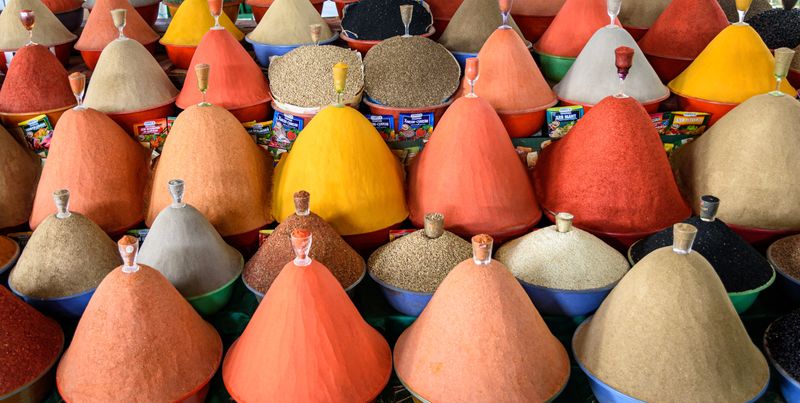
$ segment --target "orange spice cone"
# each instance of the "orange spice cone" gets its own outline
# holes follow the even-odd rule
[[[518,281],[502,263],[491,259],[492,237],[480,235],[472,239],[475,256],[457,265],[445,278],[420,316],[398,339],[394,352],[395,370],[402,383],[418,398],[433,402],[455,401],[462,402],[483,402],[487,401],[514,402],[548,401],[560,393],[568,380],[570,369],[569,358],[564,347],[552,334]]]
[[[30,216],[37,182],[41,171],[41,163],[30,151],[0,125],[0,228],[14,227],[25,223]]]
[[[126,9],[126,22],[123,35],[144,45],[148,45],[154,43],[159,39],[159,35],[144,20],[127,0],[98,0],[92,9],[75,48],[80,51],[100,51],[119,36],[119,32],[112,19],[111,10],[118,9]]]
[[[66,401],[83,402],[137,401],[147,402],[180,401],[191,398],[203,400],[202,391],[219,367],[222,356],[222,345],[220,337],[211,325],[204,321],[164,276],[153,268],[134,262],[138,240],[126,235],[118,243],[124,263],[106,276],[93,295],[78,325],[71,343],[59,364],[56,377],[59,393]]]
[[[67,72],[55,56],[46,47],[39,45],[31,45],[20,48],[13,58],[13,62],[9,67],[4,83],[0,90],[0,113],[10,113],[17,114],[46,112],[65,109],[76,104],[75,98],[71,91],[67,77]]]
[[[610,23],[605,0],[567,0],[562,7],[551,24],[539,40],[534,45],[534,49],[540,53],[555,56],[573,58],[577,57],[580,52],[596,30]]]
[[[303,229],[295,229],[291,236],[292,245],[297,255],[293,262],[287,263],[272,285],[241,336],[228,351],[223,366],[223,380],[232,397],[238,401],[337,402],[367,402],[375,399],[390,379],[392,365],[391,352],[387,343],[379,333],[365,322],[337,280],[324,265],[308,257],[309,249],[313,250],[312,233]]]

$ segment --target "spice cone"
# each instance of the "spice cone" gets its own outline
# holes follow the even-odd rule
[[[41,164],[38,158],[31,153],[25,145],[19,143],[16,138],[0,126],[0,228],[14,227],[25,223],[30,216],[33,204],[33,199],[41,170]]]
[[[546,17],[555,16],[562,7],[566,0],[518,0],[513,3],[512,12],[514,14],[526,16],[541,16]]]
[[[98,287],[79,322],[73,339],[58,367],[56,379],[60,395],[67,401],[94,402],[125,401],[181,401],[193,395],[210,380],[219,366],[222,354],[222,343],[214,328],[203,320],[163,275],[149,266],[137,264],[138,270],[131,273],[123,272],[123,265],[112,271]]]
[[[103,50],[91,77],[91,81],[86,93],[85,105],[105,113],[122,113],[135,112],[157,107],[173,102],[178,95],[178,91],[154,57],[139,42],[129,39],[113,40]]]
[[[259,43],[274,45],[293,45],[311,43],[311,39],[309,35],[309,26],[313,24],[321,25],[320,40],[325,40],[332,37],[333,33],[328,25],[322,18],[313,5],[307,0],[276,0],[272,4],[254,30],[247,35],[248,40]],[[282,29],[275,29],[278,25]]]
[[[499,28],[493,33],[483,46],[478,54],[480,65],[480,79],[475,82],[475,93],[489,102],[498,113],[510,113],[542,109],[555,105],[556,98],[530,54],[528,48],[520,37],[513,34],[512,30]],[[470,91],[466,79],[461,88],[461,95],[465,95]]]
[[[537,52],[559,57],[577,57],[585,45],[596,31],[610,23],[605,0],[567,0],[541,38],[534,44],[534,48]]]
[[[311,209],[324,219],[341,235],[365,234],[387,228],[403,221],[408,214],[405,202],[403,175],[399,162],[369,121],[357,111],[348,107],[329,106],[316,115],[298,137],[292,147],[292,152],[282,158],[276,169],[273,190],[274,217],[281,222],[294,212],[293,193],[303,189],[314,195],[321,195],[311,200]],[[353,193],[352,189],[358,189],[358,195]]]
[[[192,66],[205,63],[213,66],[209,75],[208,89],[213,89],[206,94],[206,101],[229,110],[247,107],[268,102],[271,98],[268,84],[263,72],[239,42],[228,32],[222,29],[210,29],[198,46],[190,64]],[[186,77],[183,87],[176,101],[178,107],[185,109],[202,101],[203,97],[198,89],[196,74],[189,73]]]
[[[587,105],[595,105],[608,96],[619,92],[620,85],[615,62],[615,49],[621,46],[631,47],[634,51],[633,64],[625,80],[624,88],[625,94],[634,98],[642,104],[649,104],[666,99],[670,93],[668,88],[662,84],[660,79],[631,35],[624,29],[618,26],[607,26],[598,30],[591,38],[579,55],[570,69],[564,77],[554,88],[560,99]]]
[[[694,200],[705,194],[712,194],[725,202],[720,204],[718,216],[727,223],[741,226],[768,229],[800,229],[800,207],[796,202],[800,196],[800,163],[794,155],[800,144],[800,103],[788,96],[776,96],[764,94],[752,98],[741,104],[725,116],[706,133],[695,141],[681,148],[673,158],[673,168],[680,187],[687,199]],[[764,137],[745,148],[740,147],[743,136],[761,132]]]
[[[179,115],[172,127],[155,172],[146,223],[152,225],[158,213],[170,204],[172,200],[166,185],[170,179],[180,178],[184,180],[188,188],[193,189],[184,200],[202,213],[222,236],[238,235],[260,228],[270,222],[270,190],[272,167],[267,161],[266,157],[234,116],[224,109],[216,106],[191,106]]]
[[[464,0],[455,13],[438,41],[447,48],[452,51],[471,53],[478,53],[485,42],[502,22],[499,6],[496,0]],[[522,34],[511,16],[509,16],[508,23],[522,39]]]
[[[575,215],[575,225],[588,231],[612,233],[638,233],[655,232],[687,217],[691,211],[682,199],[671,173],[662,143],[644,108],[633,98],[607,97],[591,109],[565,137],[543,150],[536,166],[535,184],[543,209],[556,212],[567,211]]]
[[[14,51],[29,43],[29,33],[20,22],[20,11],[25,9],[34,11],[36,22],[33,32],[33,42],[47,47],[51,47],[68,43],[74,40],[78,37],[67,30],[49,9],[39,0],[8,0],[0,16],[0,51]]]
[[[76,10],[81,8],[83,2],[80,0],[42,0],[43,4],[54,14],[58,14]]]
[[[695,59],[709,43],[724,29],[728,26],[728,21],[717,0],[673,0],[670,4],[658,18],[645,35],[638,43],[645,54],[668,58],[681,59]],[[701,24],[697,24],[693,16],[702,15],[705,21]]]
[[[684,402],[749,401],[755,398],[768,382],[769,370],[765,359],[751,341],[719,279],[710,264],[698,252],[683,255],[673,252],[672,247],[665,247],[655,251],[636,264],[607,297],[595,315],[576,331],[573,347],[576,357],[588,371],[604,383],[629,396],[644,401]]]
[[[5,287],[0,287],[0,340],[4,340],[0,345],[0,394],[4,396],[16,391],[34,381],[50,369],[60,354],[64,344],[64,336],[62,330],[56,322],[46,317],[14,295]]]
[[[624,0],[621,5],[619,18],[623,25],[627,27],[644,28],[650,28],[658,18],[673,0]],[[701,14],[703,19],[703,24],[706,24],[706,19],[710,17],[705,14]],[[693,15],[698,17],[698,14]]]
[[[66,70],[54,55],[46,47],[39,45],[33,45],[20,48],[15,55],[9,69],[2,87],[0,87],[0,113],[28,113],[43,112],[66,108],[76,104],[76,100],[70,88]]]
[[[731,103],[741,103],[753,96],[773,90],[776,83],[773,75],[774,65],[774,57],[753,28],[747,25],[734,24],[726,28],[715,37],[688,68],[668,84],[669,89],[678,95],[716,102]],[[780,90],[793,96],[797,93],[785,79]]]
[[[138,261],[154,268],[162,273],[178,290],[186,298],[198,297],[221,288],[237,278],[242,271],[244,261],[242,256],[237,250],[225,243],[215,229],[197,209],[190,205],[182,203],[174,203],[161,211],[153,222],[139,254]]]
[[[173,17],[164,35],[159,42],[163,45],[194,46],[198,45],[203,37],[214,24],[214,19],[210,12],[207,0],[186,0],[181,3],[177,13]],[[225,13],[222,13],[219,18],[219,24],[228,31],[239,41],[243,39],[244,35],[235,25]]]
[[[449,401],[470,402],[487,401],[518,402],[547,401],[559,393],[565,385],[570,372],[568,356],[563,346],[551,333],[522,287],[504,265],[494,260],[481,266],[472,257],[457,265],[445,278],[420,316],[398,339],[394,352],[395,370],[402,383],[416,395],[428,401]]]
[[[374,400],[387,383],[392,371],[391,352],[387,343],[379,333],[365,322],[330,270],[318,261],[311,259],[307,266],[298,266],[298,260],[286,264],[270,288],[242,335],[228,351],[223,366],[223,380],[232,397],[238,401],[348,402],[362,402]]]
[[[481,98],[462,97],[455,101],[448,109],[434,130],[429,142],[410,168],[408,198],[411,219],[415,226],[422,227],[425,213],[432,211],[440,212],[447,217],[445,228],[461,236],[469,236],[481,233],[487,233],[499,238],[512,237],[526,232],[539,221],[541,214],[526,169],[521,163],[502,123],[490,104]]]
[[[365,270],[365,262],[357,252],[348,245],[334,229],[317,214],[310,212],[306,215],[299,215],[295,212],[280,223],[261,246],[254,256],[246,264],[243,275],[246,284],[260,293],[265,294],[286,264],[291,262],[296,257],[290,241],[290,234],[296,229],[307,229],[314,234],[313,248],[310,256],[331,270],[343,288],[347,289],[356,284],[363,277]]]
[[[155,4],[161,2],[156,0],[127,0],[134,8],[137,8]],[[85,0],[83,3],[85,8],[92,10],[97,0]]]
[[[158,40],[159,36],[139,14],[127,0],[98,0],[91,10],[80,37],[75,46],[78,51],[101,51],[110,43],[118,38],[119,31],[113,22],[110,11],[116,9],[123,9],[127,11],[124,35],[144,45],[151,44]],[[137,63],[141,63],[138,59],[134,59]]]
[[[102,113],[92,109],[71,109],[63,114],[54,131],[46,165],[39,183],[29,224],[34,230],[45,218],[56,210],[52,200],[53,192],[60,189],[69,189],[72,194],[70,201],[71,210],[83,214],[108,233],[115,233],[129,229],[143,219],[145,182],[148,175],[148,162],[143,148],[109,118]]]

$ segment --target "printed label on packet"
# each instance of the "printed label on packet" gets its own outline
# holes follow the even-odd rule
[[[49,152],[49,148],[53,133],[53,128],[48,117],[46,115],[42,114],[17,124],[22,129],[26,141],[31,150],[41,157],[46,158]]]
[[[572,129],[579,119],[583,117],[584,111],[583,107],[578,105],[579,106],[567,106],[548,108],[546,111],[546,120],[547,124],[546,129],[547,135],[551,138],[562,138]]]
[[[272,121],[260,122],[254,121],[243,123],[244,128],[252,138],[256,144],[263,148],[267,151],[270,140],[272,131],[271,132]]]
[[[385,141],[390,142],[396,141],[396,134],[395,130],[394,119],[392,115],[377,115],[367,114],[366,117],[378,132]]]
[[[280,155],[289,151],[292,145],[304,127],[304,122],[302,118],[297,116],[278,111],[274,111],[271,136],[268,144],[268,148],[272,154],[275,161],[280,160]]]
[[[133,125],[134,132],[141,145],[157,153],[160,153],[163,147],[165,141],[175,119],[175,117],[167,117],[138,123]]]
[[[398,121],[399,127],[397,128],[396,141],[422,140],[425,141],[429,138],[434,126],[434,116],[433,112],[428,112],[424,113],[400,113]]]

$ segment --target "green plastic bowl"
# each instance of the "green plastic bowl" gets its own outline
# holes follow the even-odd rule
[[[217,312],[231,300],[235,282],[237,281],[241,274],[240,272],[230,281],[220,288],[205,294],[187,299],[194,309],[203,316],[211,315]]]
[[[543,74],[548,80],[556,83],[561,81],[567,73],[574,62],[575,62],[576,58],[563,57],[545,54],[539,52],[534,49],[533,51],[537,57]]]
[[[762,291],[771,286],[777,277],[774,268],[772,271],[772,275],[766,283],[759,287],[751,290],[740,292],[728,293],[730,299],[736,309],[737,313],[741,314],[748,310],[753,305],[761,291]]]

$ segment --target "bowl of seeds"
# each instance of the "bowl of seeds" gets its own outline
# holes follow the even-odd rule
[[[771,365],[778,374],[778,382],[782,395],[787,402],[800,402],[800,310],[796,310],[778,319],[769,326],[765,332],[763,344],[765,353]]]
[[[342,28],[340,38],[345,41],[350,48],[365,54],[374,46],[384,40],[400,35],[430,37],[437,31],[433,26],[433,18],[428,5],[424,1],[408,0],[362,0],[343,7],[341,24]]]
[[[767,250],[767,258],[777,273],[776,287],[780,290],[782,296],[788,298],[790,302],[793,306],[800,306],[800,235],[796,235],[777,240]]]
[[[269,67],[271,58],[277,56],[282,56],[291,51],[301,46],[314,45],[310,43],[303,43],[292,45],[274,45],[258,42],[250,38],[250,36],[246,36],[245,40],[253,46],[256,59],[261,66]],[[318,42],[319,45],[328,45],[336,41],[338,36],[335,32],[330,38],[324,39]]]

